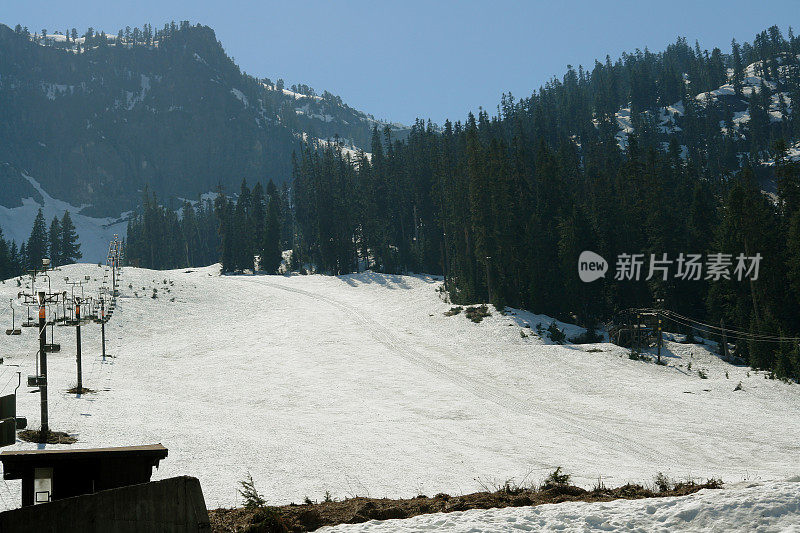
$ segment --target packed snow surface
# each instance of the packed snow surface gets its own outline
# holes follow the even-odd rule
[[[730,483],[780,481],[800,474],[800,387],[721,361],[709,347],[666,341],[665,366],[628,359],[628,351],[608,343],[560,346],[537,336],[537,324],[547,329],[550,318],[521,311],[496,312],[476,325],[463,315],[443,316],[451,306],[440,299],[441,280],[427,276],[395,276],[367,272],[344,276],[220,276],[218,266],[165,272],[125,267],[117,309],[106,329],[110,359],[100,360],[100,325],[82,327],[84,385],[98,392],[77,397],[65,391],[76,383],[74,327],[53,327],[61,352],[48,354],[50,427],[77,435],[76,448],[162,443],[170,450],[153,479],[182,475],[199,477],[209,508],[238,505],[237,484],[249,472],[271,505],[322,498],[327,490],[336,498],[351,496],[393,497],[474,492],[481,483],[539,481],[559,465],[581,486],[591,487],[601,475],[607,487],[632,482],[650,483],[658,471],[679,480],[715,477]],[[25,377],[35,373],[36,328],[23,328],[22,336],[0,336],[0,395],[14,392],[17,366],[22,374],[18,411],[35,428],[39,426],[39,397],[25,386]],[[91,276],[83,291],[95,294],[103,280],[104,268],[83,264],[66,266],[51,275],[52,290],[70,290],[65,281]],[[28,277],[0,284],[0,325],[11,326],[9,300],[31,283]],[[0,482],[0,506],[18,506],[20,485],[15,480]],[[581,332],[579,327],[558,323],[569,338]],[[18,441],[11,449],[33,449],[36,445]],[[17,325],[26,312],[15,302]],[[631,503],[652,506],[661,514],[665,503]],[[47,281],[37,278],[37,290]]]
[[[706,489],[689,496],[636,500],[617,500],[612,502],[594,503],[573,502],[526,507],[478,510],[421,515],[410,519],[377,521],[322,528],[319,533],[347,533],[403,531],[445,531],[453,533],[527,531],[589,532],[596,531],[671,532],[725,533],[740,532],[800,532],[800,483],[796,482],[742,483],[722,490]]]

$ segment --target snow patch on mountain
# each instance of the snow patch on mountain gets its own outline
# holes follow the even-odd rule
[[[720,130],[725,134],[736,134],[751,120],[750,109],[748,99],[765,89],[772,93],[778,89],[778,83],[766,78],[763,65],[759,62],[748,65],[744,70],[739,105],[745,109],[733,111],[732,121],[734,132],[729,132],[725,121],[720,121]],[[781,91],[770,95],[770,103],[766,113],[771,123],[786,121],[793,112],[791,95],[787,92]],[[708,106],[720,100],[730,102],[737,97],[733,79],[733,69],[728,69],[729,82],[716,89],[698,94],[694,99],[702,106]],[[677,119],[685,115],[683,103],[679,102],[659,109],[658,122],[660,132],[666,134],[676,133],[683,130],[677,124]],[[628,136],[635,131],[630,107],[622,107],[615,115],[618,131],[616,137],[619,147],[624,150],[628,144]],[[789,66],[785,64],[786,58],[779,57],[775,60],[780,64],[777,68],[780,76],[786,75]],[[684,74],[684,80],[688,86],[690,82],[688,74]],[[644,114],[649,114],[650,110],[645,110]],[[661,143],[667,147],[670,143]],[[595,120],[595,127],[600,124]]]
[[[634,132],[634,128],[632,124],[631,109],[629,108],[621,108],[615,115],[617,125],[620,131],[617,133],[616,138],[619,146],[623,150],[627,148],[628,140],[628,135]]]
[[[247,96],[240,90],[236,88],[231,88],[231,93],[240,101],[241,101],[244,106],[247,107],[249,106],[249,102]]]
[[[21,206],[10,208],[0,205],[0,227],[3,231],[5,238],[14,241],[19,246],[28,239],[37,213],[41,207],[48,228],[53,217],[62,218],[65,211],[69,211],[77,232],[84,260],[91,262],[105,262],[109,242],[115,233],[124,238],[127,230],[127,217],[130,213],[124,213],[118,218],[95,218],[80,214],[79,212],[88,205],[75,206],[50,196],[34,178],[23,173],[23,177],[38,191],[43,200],[42,205],[32,198],[23,198]]]
[[[144,101],[144,99],[151,88],[151,81],[150,77],[143,74],[140,75],[140,90],[137,92],[126,91],[126,105],[128,110],[132,110],[135,105]]]
[[[73,94],[75,89],[74,85],[70,85],[51,83],[42,83],[41,86],[42,91],[49,100],[55,100],[57,96],[64,95],[68,93]]]

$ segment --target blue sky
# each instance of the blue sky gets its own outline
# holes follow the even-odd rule
[[[76,0],[69,2],[27,0],[23,2],[4,2],[0,23],[27,25],[31,31],[76,28],[82,33],[90,26],[114,34],[120,27],[150,23],[157,28],[170,21],[190,20],[211,26],[227,50],[243,70],[258,77],[283,78],[288,84],[301,83],[339,95],[350,105],[384,119],[408,123],[419,117],[442,123],[445,118],[461,119],[480,106],[494,111],[503,92],[511,91],[515,96],[527,96],[554,75],[562,76],[567,64],[592,66],[594,59],[646,47],[658,52],[680,35],[709,49],[717,46],[727,53],[732,38],[750,41],[756,32],[777,23],[785,33],[789,25],[800,26],[800,4],[799,0],[749,1],[627,1],[427,1],[405,0],[379,1],[265,1],[141,0],[123,3],[106,0]]]

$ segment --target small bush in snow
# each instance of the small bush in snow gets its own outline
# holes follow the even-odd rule
[[[519,494],[525,490],[523,487],[515,483],[513,479],[507,479],[497,492],[513,495]]]
[[[566,339],[566,335],[563,330],[559,329],[554,320],[547,329],[549,337],[552,341],[558,344],[562,344]]]
[[[699,377],[702,379],[708,379],[708,376],[705,370],[703,369],[699,369],[697,372]]]
[[[655,486],[659,492],[667,492],[671,490],[673,486],[673,484],[666,475],[660,472],[654,477],[654,482]]]
[[[247,478],[239,482],[240,487],[238,490],[239,494],[244,498],[244,507],[250,509],[266,508],[266,501],[259,493],[255,487],[252,476],[248,471]]]
[[[593,328],[589,328],[584,332],[569,340],[572,344],[590,344],[600,342],[603,340],[603,336],[597,333]]]
[[[451,307],[451,309],[445,312],[444,315],[450,317],[448,316],[453,316],[459,314],[463,309],[463,307],[459,306],[454,306],[456,307]]]
[[[465,313],[466,317],[470,320],[475,323],[480,323],[485,317],[492,316],[488,309],[487,305],[483,305],[470,307],[466,308]]]
[[[571,475],[567,474],[562,471],[561,467],[557,467],[552,473],[550,473],[543,483],[542,488],[546,490],[547,489],[555,487],[561,487],[570,484]]]
[[[595,484],[593,488],[593,492],[603,492],[606,490],[606,486],[605,486],[601,476],[599,476],[598,479],[597,483]]]
[[[520,334],[521,338],[527,338],[528,336],[524,331],[522,328],[520,331]]]

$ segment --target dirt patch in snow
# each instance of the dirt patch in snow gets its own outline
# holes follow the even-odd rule
[[[49,430],[45,436],[38,430],[24,430],[19,432],[17,436],[21,440],[34,443],[57,444],[72,444],[77,442],[77,438],[64,432]]]
[[[247,532],[258,533],[313,531],[321,527],[347,523],[359,523],[371,520],[404,519],[423,514],[481,509],[530,506],[573,501],[594,502],[610,501],[620,499],[639,499],[657,497],[684,496],[706,488],[721,488],[721,482],[711,480],[705,484],[689,483],[678,483],[668,490],[660,491],[631,484],[611,489],[599,488],[590,491],[571,485],[552,486],[536,490],[505,487],[494,492],[480,492],[458,496],[439,494],[433,497],[421,496],[409,499],[383,499],[358,497],[337,501],[288,505],[261,509],[236,508],[210,510],[209,514],[213,533]]]

